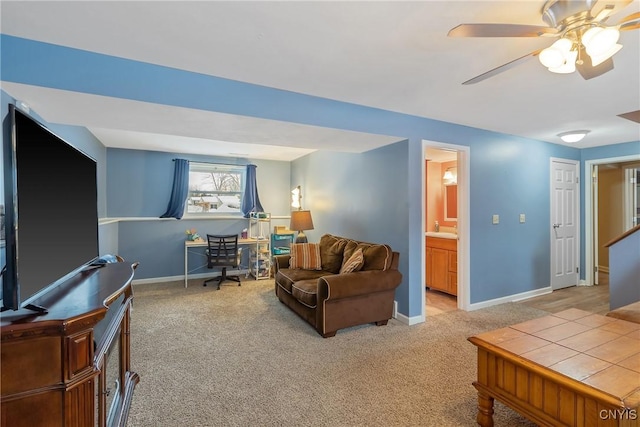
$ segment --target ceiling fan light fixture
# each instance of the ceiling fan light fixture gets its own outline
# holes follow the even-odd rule
[[[546,67],[550,69],[555,68],[562,66],[565,61],[564,57],[563,52],[558,49],[553,47],[546,48],[541,51],[539,55],[539,61]]]
[[[581,41],[585,47],[587,52],[591,57],[603,55],[614,47],[619,39],[620,33],[618,29],[613,27],[592,27],[583,34]]]
[[[561,66],[553,68],[549,68],[549,71],[556,73],[565,74],[572,73],[576,71],[576,61],[578,53],[577,51],[571,51],[566,54],[565,58],[565,62]]]
[[[583,139],[590,131],[588,130],[575,130],[573,131],[569,131],[560,133],[556,136],[559,136],[564,142],[568,143],[572,143],[577,142]]]
[[[620,50],[623,46],[620,44],[615,44],[607,51],[601,55],[590,55],[592,64],[594,67],[600,64],[605,61],[611,57]]]
[[[559,39],[551,45],[553,47],[560,50],[565,53],[570,51],[573,45],[573,41],[568,38],[564,37]]]
[[[539,55],[540,62],[546,67],[550,69],[557,69],[564,66],[567,62],[571,61],[573,56],[573,62],[575,62],[575,58],[572,54],[573,41],[567,38],[561,38],[555,42],[549,47],[542,50]]]

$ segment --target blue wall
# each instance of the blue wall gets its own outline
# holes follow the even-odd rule
[[[275,216],[288,216],[290,212],[289,204],[290,186],[290,163],[279,161],[236,159],[194,155],[178,155],[171,153],[108,148],[107,153],[108,186],[108,217],[113,218],[127,218],[117,223],[118,253],[126,259],[140,262],[135,279],[181,276],[184,271],[184,252],[185,230],[195,228],[201,235],[218,233],[239,234],[248,224],[246,219],[239,217],[235,219],[158,219],[166,210],[170,196],[174,169],[173,158],[184,158],[191,161],[214,163],[218,162],[243,165],[250,163],[256,164],[258,191],[264,210]],[[189,259],[189,270],[193,273],[203,273],[207,271],[201,258],[194,256]],[[288,220],[274,220],[272,225],[288,225]]]
[[[409,231],[407,211],[409,204],[407,187],[408,177],[405,165],[408,157],[408,141],[403,141],[361,154],[326,152],[315,152],[292,162],[291,186],[301,185],[303,196],[303,208],[311,210],[315,229],[305,233],[311,241],[318,241],[323,234],[328,233],[370,242],[388,243],[395,251],[400,252],[400,271],[407,272],[409,265],[409,242],[407,238]],[[409,297],[408,278],[404,272],[403,285],[396,291],[396,300],[399,306],[408,307]]]
[[[38,42],[2,35],[3,80],[102,95],[349,130],[396,136],[402,142],[358,156],[339,153],[314,153],[292,162],[289,186],[303,185],[305,207],[310,207],[318,226],[313,235],[326,231],[368,239],[389,241],[401,254],[403,282],[397,294],[399,312],[411,317],[421,314],[422,239],[420,235],[422,206],[422,139],[470,147],[471,228],[470,232],[471,282],[471,303],[547,287],[550,281],[549,224],[549,162],[551,157],[584,161],[581,150],[383,110],[300,94]],[[138,177],[130,194],[140,195],[135,212],[128,215],[146,215],[163,205],[162,191],[143,179],[167,180],[153,166]],[[150,248],[142,237],[155,231],[139,223],[119,224],[118,245],[126,253],[141,254]],[[118,163],[147,168],[146,161],[156,159],[152,154],[132,154],[136,159],[119,159],[116,153],[107,161],[110,169]],[[108,215],[125,215],[126,204],[112,187],[108,190]],[[390,212],[376,196],[380,187],[395,204]],[[611,154],[633,150],[635,145],[622,144],[605,148]],[[499,226],[492,225],[490,219],[493,213],[502,215]],[[525,225],[517,222],[519,212],[528,215]],[[143,272],[147,276],[162,276],[166,271]],[[361,221],[352,221],[353,213],[361,216]],[[179,233],[177,228],[166,233]]]

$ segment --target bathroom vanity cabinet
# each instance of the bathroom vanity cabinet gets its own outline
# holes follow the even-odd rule
[[[457,296],[457,239],[433,237],[426,236],[426,286],[434,290],[436,290]]]

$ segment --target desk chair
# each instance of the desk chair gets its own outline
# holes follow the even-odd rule
[[[207,248],[206,252],[207,258],[207,268],[222,268],[221,275],[204,281],[203,286],[207,286],[207,283],[214,281],[217,282],[217,289],[220,290],[220,285],[224,280],[229,280],[238,282],[238,286],[241,286],[240,279],[238,276],[227,276],[227,267],[238,268],[240,255],[238,248],[238,235],[211,235],[207,234]]]

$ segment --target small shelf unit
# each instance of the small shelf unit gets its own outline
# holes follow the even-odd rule
[[[249,258],[249,274],[257,280],[268,279],[271,277],[271,244],[270,240],[271,234],[271,213],[266,213],[258,212],[256,213],[251,213],[249,218],[248,237],[256,240],[256,243],[250,247]]]

